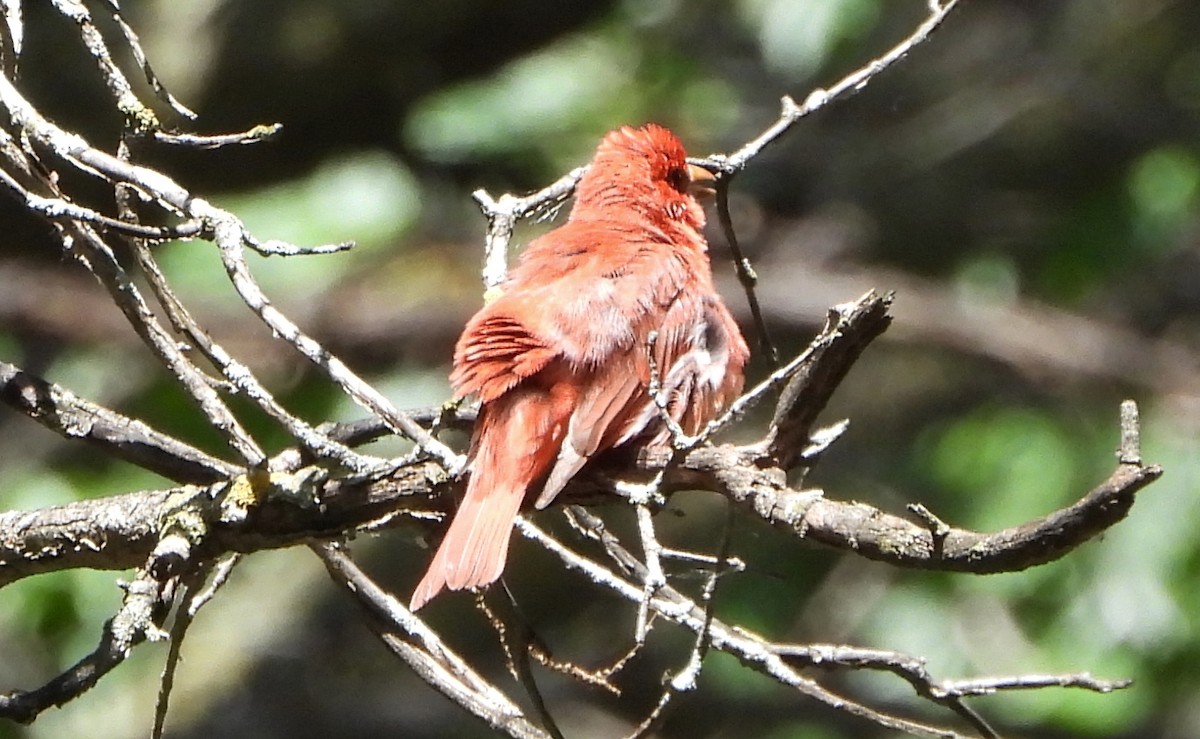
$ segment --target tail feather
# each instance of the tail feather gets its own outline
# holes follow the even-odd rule
[[[537,389],[515,389],[491,406],[485,405],[478,420],[472,472],[464,498],[432,560],[428,570],[414,592],[409,606],[415,611],[444,589],[457,590],[482,587],[496,581],[503,572],[511,533],[520,507],[530,484],[546,472],[562,441],[571,405],[551,401],[552,393]]]
[[[415,611],[444,589],[456,590],[481,587],[497,580],[505,567],[510,534],[525,492],[525,485],[513,486],[505,481],[487,481],[476,475],[469,480],[467,493],[425,575],[416,588],[409,606]],[[484,488],[490,482],[496,482],[498,487]]]

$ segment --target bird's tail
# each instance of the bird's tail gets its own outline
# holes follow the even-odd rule
[[[481,587],[497,580],[504,569],[510,536],[526,487],[517,481],[487,480],[477,470],[469,481],[466,495],[434,557],[426,573],[414,591],[410,605],[411,610],[417,610],[444,588],[452,590]]]
[[[520,506],[531,483],[543,475],[556,453],[565,431],[565,421],[541,393],[525,393],[514,390],[510,396],[483,410],[478,421],[473,466],[465,495],[426,573],[414,591],[410,604],[412,611],[419,608],[444,589],[456,590],[481,587],[498,580],[504,569],[510,537]]]

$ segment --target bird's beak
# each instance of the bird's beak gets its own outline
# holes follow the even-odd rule
[[[715,193],[716,177],[708,170],[700,166],[688,164],[689,181],[688,192],[698,199],[712,197]]]

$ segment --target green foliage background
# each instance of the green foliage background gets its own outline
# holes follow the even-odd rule
[[[853,422],[812,479],[832,497],[865,500],[893,512],[918,500],[952,524],[988,530],[1017,524],[1074,500],[1112,469],[1119,400],[1132,396],[1143,408],[1145,458],[1167,469],[1121,525],[1059,562],[1020,573],[982,578],[903,572],[794,542],[748,522],[738,526],[735,547],[751,571],[724,581],[719,614],[779,640],[851,643],[923,654],[937,676],[1080,671],[1137,682],[1113,696],[1054,690],[982,699],[973,704],[1011,736],[1188,737],[1200,735],[1200,537],[1200,5],[1186,0],[967,1],[933,39],[853,98],[808,118],[737,180],[734,219],[770,296],[771,325],[785,351],[800,348],[824,316],[805,296],[847,274],[898,294],[896,327],[859,362],[826,418]],[[904,37],[926,11],[919,0],[606,1],[571,11],[554,2],[199,1],[146,0],[124,4],[160,75],[213,132],[279,120],[285,127],[277,142],[221,152],[142,152],[182,182],[245,218],[258,236],[308,244],[355,239],[349,255],[256,262],[257,275],[281,307],[405,407],[441,403],[453,339],[477,302],[483,224],[468,193],[533,190],[586,160],[599,135],[616,125],[655,120],[677,129],[695,155],[734,149],[776,118],[779,98],[831,83]],[[461,736],[486,734],[387,656],[306,551],[255,554],[190,632],[169,723],[171,736]],[[220,453],[218,440],[135,340],[101,292],[49,239],[49,229],[5,201],[0,206],[0,357]],[[87,653],[120,599],[112,573],[69,572],[22,581],[0,594],[0,690],[33,686]],[[696,695],[683,698],[663,736],[849,737],[871,735],[871,727],[815,706],[724,657],[712,657]],[[169,275],[221,339],[265,376],[291,408],[314,420],[356,418],[359,412],[250,320],[204,243],[164,246]],[[165,485],[164,481],[78,448],[0,409],[0,509],[24,508]],[[621,654],[633,620],[518,542],[512,585],[557,656],[596,665]],[[51,116],[105,146],[120,124],[69,23],[37,4],[29,8],[21,84]],[[164,647],[147,645],[89,695],[26,728],[0,724],[0,737],[121,737],[147,734]],[[622,702],[548,675],[546,691],[570,736],[618,736],[653,703],[662,673],[684,655],[685,643],[665,636],[629,670]],[[428,557],[413,531],[395,531],[356,544],[384,584],[407,594]],[[709,495],[681,495],[661,521],[670,544],[712,548],[723,512]],[[490,633],[461,597],[429,608],[462,647],[501,674]],[[1043,355],[1006,353],[1004,331],[979,316],[1017,308],[1047,316]],[[946,719],[887,677],[838,676],[833,683],[903,713]],[[1051,319],[1067,310],[1100,335],[1066,363],[1056,351],[1076,340]],[[940,315],[905,313],[920,296],[937,296]],[[713,236],[716,270],[730,274],[721,240]],[[728,302],[744,302],[727,279]]]

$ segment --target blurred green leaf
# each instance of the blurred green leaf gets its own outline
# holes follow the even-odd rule
[[[793,80],[807,79],[821,67],[839,42],[861,36],[875,26],[880,10],[879,0],[742,0],[738,7],[742,20],[756,33],[764,62],[775,71]]]
[[[1196,218],[1197,210],[1200,205],[1200,160],[1194,152],[1179,146],[1167,146],[1150,151],[1135,162],[1128,177],[1128,189],[1135,208],[1134,227],[1144,236],[1136,242],[1150,252],[1170,251],[1184,246],[1186,242],[1181,239],[1171,239],[1170,233],[1188,220]]]
[[[592,34],[569,37],[544,50],[515,61],[489,79],[469,83],[438,93],[425,100],[409,118],[404,129],[404,140],[428,156],[442,161],[456,161],[509,151],[566,130],[592,126],[595,119],[633,119],[637,96],[632,85],[641,52],[628,34]],[[625,115],[616,109],[626,105]]]
[[[960,513],[971,518],[963,524],[981,530],[995,530],[1023,522],[1031,516],[1051,511],[1076,492],[1077,452],[1066,431],[1045,411],[1036,408],[988,405],[931,432],[931,454],[927,456],[928,472],[939,485],[951,491],[970,508]]]
[[[327,288],[372,252],[390,245],[415,222],[421,213],[420,190],[410,171],[397,159],[381,152],[368,152],[329,161],[306,177],[214,199],[243,220],[253,235],[260,240],[280,240],[304,247],[348,241],[356,242],[348,254],[264,257],[247,249],[247,258],[261,286],[272,297],[283,295],[312,296]],[[210,244],[179,243],[163,248],[159,254],[173,286],[186,301],[235,300],[219,260]]]
[[[1020,276],[1013,259],[1005,255],[992,253],[973,255],[961,264],[955,277],[955,288],[964,304],[971,304],[983,301],[995,303],[1012,304],[1020,295]]]

